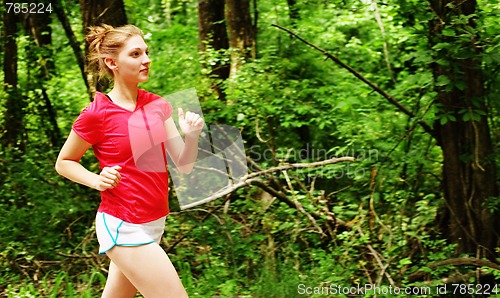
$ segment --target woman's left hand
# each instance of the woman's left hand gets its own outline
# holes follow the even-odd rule
[[[182,132],[185,136],[194,137],[198,138],[201,132],[204,125],[204,121],[202,117],[195,113],[187,111],[185,115],[182,108],[178,108],[179,125]]]

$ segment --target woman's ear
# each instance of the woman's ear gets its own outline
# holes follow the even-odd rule
[[[110,57],[106,57],[105,59],[104,57],[104,62],[109,69],[113,71],[118,69],[118,65],[117,67],[116,63],[115,59],[114,59]]]

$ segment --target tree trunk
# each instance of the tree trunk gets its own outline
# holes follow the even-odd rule
[[[85,72],[85,58],[80,46],[81,46],[81,43],[77,41],[76,37],[73,30],[72,30],[70,22],[62,4],[60,0],[56,0],[54,3],[54,10],[67,36],[74,53],[84,81],[87,89],[91,89]]]
[[[97,25],[106,24],[114,26],[119,26],[127,24],[127,18],[123,0],[100,0],[102,1],[94,0],[80,0],[80,9],[81,9],[84,33],[87,33],[88,27]]]
[[[210,52],[215,52],[216,56],[224,56],[229,47],[229,42],[225,19],[225,0],[198,0],[198,14],[199,36],[199,50],[204,55],[203,60],[206,68],[210,68],[209,76],[212,80],[212,88],[221,100],[225,101],[225,94],[220,84],[229,77],[230,64],[225,63],[224,59],[219,59],[216,57],[211,57]],[[210,59],[214,59],[216,63],[206,63]]]
[[[293,28],[296,24],[300,19],[300,15],[299,10],[297,6],[297,1],[295,0],[287,0],[288,10],[290,22]]]
[[[488,109],[485,103],[484,88],[480,62],[475,59],[480,50],[471,43],[462,46],[473,52],[468,56],[453,57],[453,53],[441,53],[439,57],[446,57],[450,65],[434,64],[433,71],[436,79],[441,76],[446,76],[454,86],[445,86],[440,89],[437,101],[441,106],[443,114],[452,115],[457,121],[448,121],[443,124],[437,122],[438,141],[443,153],[443,182],[446,210],[443,219],[443,232],[449,237],[451,241],[458,244],[457,253],[466,253],[475,255],[479,257],[495,258],[495,249],[498,245],[499,236],[498,212],[492,213],[488,207],[488,201],[498,195],[495,177],[495,164],[492,158],[493,150],[489,126],[487,119]],[[435,21],[430,22],[430,40],[431,46],[442,42],[457,42],[450,38],[450,34],[442,35],[443,26],[449,29],[451,25],[450,19],[456,16],[474,14],[476,9],[476,2],[472,0],[466,0],[457,5],[454,1],[429,0],[437,17]],[[472,18],[467,26],[476,27]],[[461,29],[455,26],[454,30]]]
[[[119,26],[127,24],[127,18],[123,0],[80,0],[80,6],[82,17],[84,33],[86,35],[90,26],[94,26],[104,24],[115,26]],[[94,73],[90,72],[88,68],[88,63],[85,59],[85,71],[89,87],[89,94],[92,101],[96,91],[104,91],[110,86],[108,81],[98,81]],[[88,44],[85,45],[86,57],[88,52]]]
[[[46,91],[45,82],[49,81],[55,73],[55,64],[53,59],[52,46],[52,31],[50,26],[51,22],[51,17],[47,14],[21,14],[26,33],[32,37],[31,43],[27,49],[28,74],[28,88],[36,92],[41,101],[34,105],[38,108],[38,113],[41,119],[41,125],[54,148],[60,147],[61,133],[57,124],[56,113]]]
[[[229,43],[231,51],[231,65],[230,76],[236,76],[237,71],[244,62],[248,60],[256,57],[256,29],[252,23],[250,11],[250,4],[249,0],[226,0],[226,18],[229,28]]]
[[[8,13],[4,10],[3,21],[3,43],[4,57],[3,61],[4,83],[4,88],[6,99],[5,103],[6,107],[4,122],[3,134],[1,137],[2,145],[9,147],[19,147],[23,152],[25,145],[23,139],[24,128],[23,117],[23,109],[25,105],[24,100],[18,87],[18,73],[17,69],[18,53],[18,49],[16,39],[18,32],[18,18],[16,14],[12,13]]]

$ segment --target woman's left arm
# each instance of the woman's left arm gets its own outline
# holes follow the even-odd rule
[[[184,141],[182,138],[172,118],[167,119],[164,124],[168,139],[166,143],[166,147],[167,151],[177,168],[184,173],[190,173],[194,167],[195,162],[198,154],[198,140],[204,124],[204,120],[196,113],[188,112],[185,115],[181,107],[178,111],[180,129],[184,136]]]

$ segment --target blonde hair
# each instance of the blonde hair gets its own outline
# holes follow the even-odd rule
[[[133,25],[126,25],[118,27],[114,27],[103,23],[102,25],[89,27],[88,32],[85,38],[88,44],[88,59],[90,70],[98,72],[100,77],[102,77],[107,74],[113,78],[113,72],[104,62],[105,58],[109,57],[113,58],[117,57],[119,52],[129,38],[137,35],[144,38],[143,32],[137,27]]]

